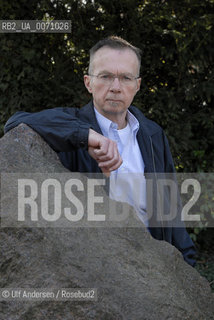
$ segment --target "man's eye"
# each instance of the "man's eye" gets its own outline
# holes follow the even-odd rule
[[[110,78],[113,76],[105,74],[104,75],[100,75],[100,78],[104,80],[112,79]]]
[[[132,78],[128,76],[123,76],[122,79],[123,81],[128,82],[132,80]]]

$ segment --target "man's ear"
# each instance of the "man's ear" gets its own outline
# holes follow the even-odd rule
[[[140,90],[141,82],[141,78],[140,78],[138,79],[137,80],[137,84],[136,93]]]
[[[91,93],[92,93],[91,83],[91,79],[89,75],[84,75],[84,82],[85,86],[90,94]]]

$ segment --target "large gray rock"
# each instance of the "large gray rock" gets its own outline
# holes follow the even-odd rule
[[[166,242],[154,240],[143,228],[1,228],[0,253],[0,288],[97,288],[97,301],[34,301],[1,301],[0,319],[10,320],[47,319],[77,320],[81,319],[114,320],[118,319],[138,320],[178,319],[205,320],[214,319],[214,300],[208,282],[199,275],[197,271],[184,262],[182,257],[178,250]],[[0,141],[0,172],[66,172],[66,169],[62,167],[56,155],[38,135],[25,125],[21,125],[5,135]]]

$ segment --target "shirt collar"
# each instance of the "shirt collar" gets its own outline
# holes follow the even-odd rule
[[[117,129],[118,125],[102,115],[102,113],[101,115],[95,107],[94,106],[95,115],[98,123],[104,136],[109,136],[109,132],[110,128]],[[132,133],[134,133],[136,137],[136,135],[139,128],[139,122],[135,116],[128,110],[127,111],[127,120],[130,126]]]
[[[96,108],[94,106],[95,115],[98,123],[104,136],[108,137],[109,135],[109,130],[113,123],[115,126],[115,128],[117,128],[117,124],[116,124],[107,118],[102,115],[102,114],[98,112]]]

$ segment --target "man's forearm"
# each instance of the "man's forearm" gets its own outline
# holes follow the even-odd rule
[[[96,160],[102,171],[108,175],[112,170],[116,170],[121,164],[122,160],[118,151],[116,143],[91,129],[91,125],[78,119],[75,115],[75,108],[71,108],[69,113],[63,112],[63,108],[58,108],[54,109],[49,109],[34,113],[23,112],[21,111],[14,114],[7,122],[5,126],[5,133],[23,122],[28,125],[42,137],[50,146],[55,152],[67,152],[81,148],[88,150],[90,156]]]
[[[19,112],[15,113],[7,122],[5,126],[5,133],[20,124],[24,123],[31,127],[35,131],[44,138],[45,141],[49,144],[51,148],[57,152],[64,151],[70,151],[79,148],[88,148],[88,136],[89,132],[90,124],[83,122],[74,116],[74,115],[63,112],[61,109],[48,109],[37,113]]]

